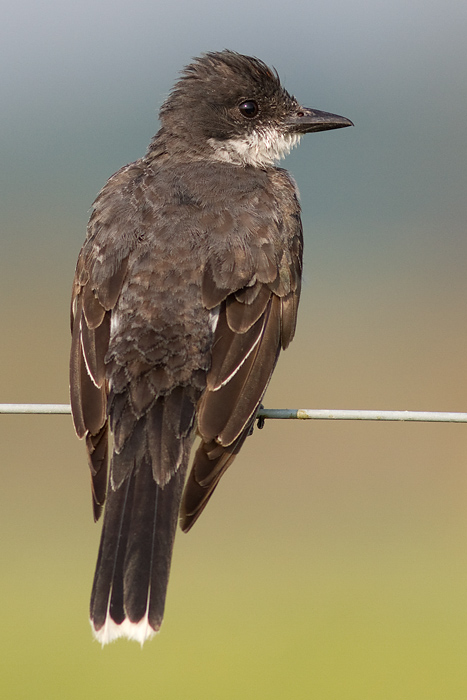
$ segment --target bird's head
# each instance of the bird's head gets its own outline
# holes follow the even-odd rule
[[[206,53],[185,68],[179,80],[161,109],[160,116],[164,132],[187,152],[198,158],[202,155],[235,164],[262,167],[272,164],[286,155],[305,133],[349,126],[353,123],[343,117],[303,107],[282,87],[277,72],[269,68],[259,59],[224,50],[220,52]]]

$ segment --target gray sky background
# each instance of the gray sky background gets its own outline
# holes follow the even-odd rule
[[[465,293],[467,142],[465,134],[467,34],[467,7],[462,0],[397,0],[391,3],[375,0],[316,2],[296,0],[286,3],[265,1],[232,3],[179,1],[169,3],[84,1],[73,3],[25,1],[4,7],[0,29],[0,189],[1,281],[3,298],[27,306],[29,296],[59,312],[67,295],[92,200],[109,175],[122,165],[142,155],[157,127],[157,111],[182,67],[200,51],[230,48],[258,56],[277,67],[285,85],[303,104],[349,116],[355,123],[355,129],[308,136],[284,163],[294,174],[301,190],[306,234],[306,291],[312,299],[311,314],[319,313],[323,301],[366,292],[385,305],[435,292],[444,295],[448,284],[457,300]],[[6,303],[4,312],[15,308]]]

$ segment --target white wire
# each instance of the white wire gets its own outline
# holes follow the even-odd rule
[[[331,409],[263,409],[258,410],[258,417],[265,419],[289,419],[312,420],[351,420],[437,422],[467,423],[467,413],[452,412],[401,411],[353,410]],[[71,408],[69,404],[0,404],[0,414],[71,414]]]
[[[71,406],[68,404],[9,404],[0,404],[0,413],[9,414],[71,414]]]
[[[355,420],[378,421],[405,421],[428,422],[446,422],[467,423],[467,413],[451,412],[402,411],[353,410],[333,409],[263,409],[258,412],[258,417],[273,419],[329,420]]]

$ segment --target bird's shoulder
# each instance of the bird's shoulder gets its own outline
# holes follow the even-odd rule
[[[192,255],[205,265],[207,285],[211,279],[218,290],[239,289],[259,275],[270,283],[288,258],[286,267],[294,266],[290,258],[290,251],[302,248],[300,208],[296,186],[290,175],[284,169],[244,167],[213,161],[172,159],[165,154],[156,159],[143,158],[123,167],[111,177],[96,198],[88,226],[86,239],[79,255],[75,279],[76,291],[92,280],[92,287],[107,286],[115,271],[124,269],[127,261],[144,254],[159,259],[176,247],[183,247],[179,254]]]

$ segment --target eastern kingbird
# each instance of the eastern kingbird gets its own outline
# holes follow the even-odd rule
[[[163,616],[176,524],[180,517],[182,530],[189,531],[249,434],[281,349],[287,347],[294,336],[300,291],[303,240],[297,188],[286,171],[275,166],[306,133],[350,126],[352,122],[343,117],[303,107],[282,87],[278,75],[258,59],[226,50],[202,55],[186,67],[160,111],[161,126],[144,157],[114,173],[95,200],[84,243],[78,259],[72,294],[71,402],[75,428],[79,438],[85,438],[91,473],[94,516],[97,521],[106,501],[102,534],[91,598],[90,616],[96,638],[104,644],[122,635],[143,642],[159,630]],[[192,439],[197,432],[201,440],[185,485]],[[108,467],[109,430],[112,436],[112,453]]]

